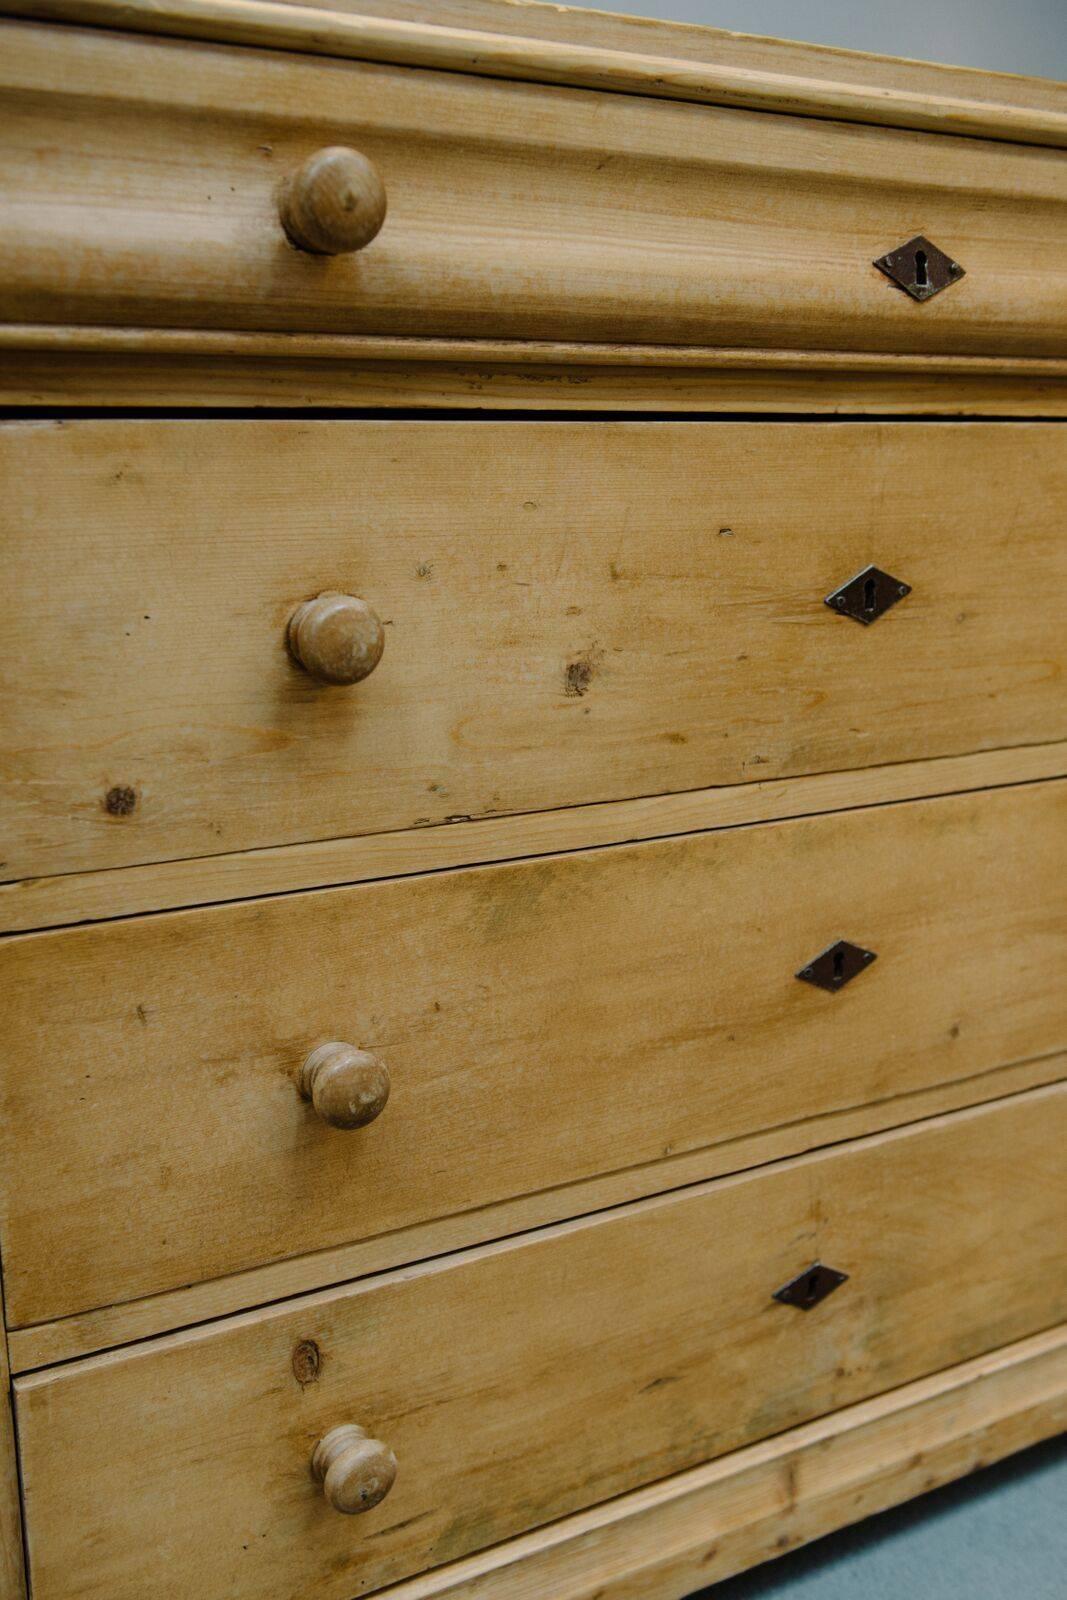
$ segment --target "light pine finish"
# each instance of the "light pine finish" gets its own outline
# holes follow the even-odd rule
[[[1067,284],[1067,171],[1056,150],[612,94],[389,66],[8,22],[0,55],[2,211],[0,315],[10,321],[449,336],[1064,357],[1067,341],[1062,312]],[[357,148],[378,168],[389,195],[389,217],[376,240],[354,256],[319,260],[292,249],[277,226],[278,179],[326,144]],[[871,264],[921,230],[963,265],[968,276],[927,304],[917,306]]]
[[[372,163],[358,151],[334,145],[313,153],[292,173],[283,178],[279,198],[279,219],[292,245],[309,253],[330,256],[352,253],[366,247],[380,231],[386,217],[387,199],[381,177]]]
[[[1050,110],[1062,110],[1062,85],[1051,80],[915,60],[746,33],[664,19],[532,0],[434,0],[434,26],[600,47],[635,55],[651,55],[809,80],[851,83],[867,90],[904,90],[940,101],[948,97]],[[300,7],[301,11],[329,11],[425,25],[427,20],[424,0],[298,0],[278,0],[281,4]],[[67,0],[44,0],[58,10]],[[314,27],[306,21],[304,31],[309,35]],[[168,0],[171,8],[181,0]]]
[[[422,4],[333,0],[314,7],[301,0],[237,0],[153,0],[151,7],[131,6],[124,0],[5,0],[0,11],[180,36],[546,82],[816,116],[1059,145],[1067,144],[1067,119],[1050,83],[750,37],[717,30],[603,15],[588,17],[562,6],[522,8],[460,0],[434,7],[430,23]]]
[[[1060,610],[1042,600],[1067,586],[1060,510],[1067,485],[1067,454],[1057,425],[568,423],[119,421],[13,422],[0,429],[8,594],[2,812],[8,879],[372,833],[469,816],[509,813],[1063,739],[1067,733]],[[296,606],[329,588],[360,597],[379,615],[389,643],[374,674],[352,690],[320,685],[293,663],[285,629]],[[870,629],[831,614],[823,598],[872,560],[912,586],[912,594]]]
[[[770,1558],[962,1476],[1067,1428],[1067,1329],[1059,1327],[748,1448],[394,1588],[389,1600],[568,1600],[678,1600]]]
[[[40,1600],[479,1600],[675,1600],[1067,1426],[1067,940],[1067,713],[1063,624],[1067,385],[1067,111],[1062,86],[508,0],[401,0],[0,0],[0,405],[41,414],[0,425],[6,643],[0,685],[0,1250],[0,1600]],[[954,288],[918,307],[873,262],[921,232],[965,269]],[[834,615],[824,597],[874,563],[904,599],[870,629]],[[309,408],[514,409],[526,421],[322,421]],[[796,981],[841,936],[875,957],[836,995]],[[823,1262],[838,1287],[808,1313],[774,1297]],[[39,420],[66,408],[122,408],[141,420]],[[805,414],[796,424],[710,421],[730,411]],[[624,412],[703,414],[700,423],[598,420]],[[901,413],[980,423],[872,422]]]
[[[133,914],[376,879],[677,834],[1036,781],[1067,775],[1067,741],[781,780],[748,783],[506,817],[444,825],[136,867],[19,880],[0,885],[0,932],[26,931]]]
[[[850,1109],[813,1116],[765,1132],[484,1207],[183,1288],[8,1332],[12,1371],[26,1372],[299,1294],[606,1208],[855,1138],[1067,1079],[1067,1054],[1055,1054]]]
[[[592,411],[748,411],[885,414],[1055,416],[1067,412],[1067,362],[1046,358],[895,355],[845,352],[573,344],[480,340],[385,339],[372,336],[264,333],[0,324],[0,402],[10,405],[176,406],[444,406],[477,409]]]
[[[6,995],[0,1200],[9,1320],[17,1327],[346,1242],[1065,1049],[1063,881],[1067,868],[1067,782],[1051,783],[588,852],[13,938],[0,944],[0,990]],[[309,1048],[335,1038],[387,1057],[393,1086],[387,1115],[356,1135],[329,1130],[301,1099],[297,1079]],[[877,952],[879,960],[838,995],[796,981],[795,973],[839,936]]]
[[[25,1600],[26,1592],[25,1584],[21,1511],[16,1439],[14,1431],[8,1350],[4,1321],[3,1297],[0,1292],[0,1600]]]
[[[1050,1326],[1067,1314],[1062,1238],[1067,1219],[1062,1143],[1067,1134],[1067,1088],[1060,1087],[547,1231],[16,1381],[34,1600],[140,1600],[149,1572],[159,1600],[295,1600],[312,1590],[324,1600],[340,1600],[441,1563]],[[307,1470],[308,1453],[342,1408],[358,1407],[362,1425],[387,1441],[403,1465],[387,1501],[355,1523],[334,1516]],[[850,1274],[849,1281],[810,1314],[774,1302],[771,1291],[817,1257]],[[300,1384],[293,1349],[312,1341],[322,1357],[315,1382]]]

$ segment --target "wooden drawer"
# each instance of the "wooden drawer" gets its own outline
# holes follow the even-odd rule
[[[1062,884],[1067,873],[1067,782],[1056,782],[11,938],[0,945],[0,983],[6,996],[0,1148],[2,1243],[9,1324],[22,1326],[437,1218],[848,1107],[879,1101],[1067,1048]],[[379,1054],[392,1077],[391,1099],[372,1125],[343,1132],[325,1125],[295,1087],[305,1056],[331,1039]],[[836,994],[793,975],[842,936],[878,957]]]
[[[1055,424],[854,424],[219,421],[12,423],[0,429],[7,587],[2,789],[6,879],[358,834],[472,815],[529,810],[1067,738],[1062,615],[1067,569],[1061,510],[1067,491],[1067,435]],[[331,589],[362,596],[382,619],[386,652],[372,676],[350,688],[322,685],[294,664],[286,649],[287,620],[303,601]],[[872,562],[912,590],[871,627],[832,613],[824,598]]]
[[[34,1600],[188,1600],[348,1599],[362,1593],[1051,1325],[1067,1314],[1065,1261],[1067,1088],[1060,1086],[657,1199],[17,1380],[16,1397]],[[360,1425],[395,1451],[400,1470],[390,1495],[362,1517],[338,1516],[307,1470],[316,1440],[342,1422]],[[774,1300],[774,1291],[819,1261],[849,1278],[809,1312]]]
[[[797,117],[305,56],[7,23],[0,57],[2,206],[0,315],[12,321],[851,350],[1059,355],[1067,352],[1063,307],[1067,284],[1067,168],[1058,150]],[[352,145],[377,164],[389,199],[385,227],[357,254],[324,259],[294,251],[278,224],[278,183],[319,147]],[[966,276],[922,305],[890,283],[871,263],[922,233],[965,268]]]

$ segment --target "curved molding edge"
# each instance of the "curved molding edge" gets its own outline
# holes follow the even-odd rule
[[[194,39],[638,95],[1066,148],[1067,111],[880,85],[856,83],[593,46],[367,16],[259,0],[0,0],[0,14]]]
[[[1067,414],[1067,359],[642,345],[613,345],[202,330],[0,324],[0,404],[12,406],[128,406],[189,408],[318,406],[489,409],[733,411],[952,415],[1058,416]]]

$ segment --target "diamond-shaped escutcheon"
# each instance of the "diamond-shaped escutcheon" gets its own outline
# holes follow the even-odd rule
[[[877,959],[875,953],[844,940],[838,940],[798,971],[796,977],[834,994]]]
[[[911,593],[911,586],[871,564],[825,598],[825,604],[834,611],[867,625],[877,620],[896,603]]]
[[[847,1275],[820,1262],[816,1262],[774,1292],[773,1299],[808,1312],[849,1279]]]
[[[915,300],[925,302],[966,275],[964,269],[930,240],[920,235],[877,259],[873,264],[895,284]]]

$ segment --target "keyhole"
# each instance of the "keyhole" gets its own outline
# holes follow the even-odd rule
[[[805,1297],[809,1302],[815,1299],[818,1287],[818,1277],[817,1273],[813,1272],[809,1274],[806,1282]]]
[[[915,252],[915,281],[916,287],[929,287],[928,270],[928,259],[927,254],[924,250],[920,249]]]
[[[839,950],[834,953],[833,958],[833,982],[839,982],[843,981],[844,975],[844,952]]]
[[[866,579],[864,585],[864,598],[863,605],[865,613],[869,615],[875,611],[876,607],[877,586],[875,578],[871,576]]]

